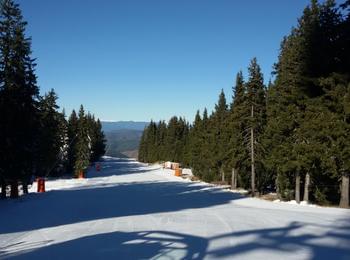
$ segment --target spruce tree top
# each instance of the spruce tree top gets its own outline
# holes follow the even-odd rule
[[[24,95],[29,95],[36,98],[39,93],[39,89],[37,83],[36,76],[34,72],[35,66],[34,59],[31,59],[31,39],[25,37],[25,28],[27,24],[23,19],[19,5],[14,3],[12,0],[4,0],[0,2],[1,7],[0,12],[0,37],[1,67],[2,67],[0,75],[1,88],[5,90],[18,90],[23,91]]]
[[[208,112],[206,107],[203,112],[203,120],[205,123],[208,119]]]
[[[201,119],[200,112],[198,109],[195,117],[194,124],[195,125],[196,125],[201,122]]]
[[[215,111],[218,112],[218,113],[227,111],[227,107],[226,98],[223,90],[222,88],[220,95],[219,94],[219,99],[218,104],[215,105]]]
[[[245,98],[245,86],[243,76],[243,74],[241,70],[238,74],[237,72],[236,80],[236,84],[234,88],[233,86],[233,93],[234,93],[233,97],[233,101],[231,104],[231,109],[232,111],[234,107],[239,105],[243,103]]]

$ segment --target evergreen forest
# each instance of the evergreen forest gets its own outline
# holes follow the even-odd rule
[[[32,183],[35,177],[44,177],[68,175],[75,176],[86,170],[90,163],[97,161],[105,153],[105,142],[100,121],[91,114],[85,112],[82,104],[77,114],[74,110],[67,120],[64,110],[60,111],[57,102],[58,97],[53,89],[44,95],[40,95],[39,88],[35,71],[36,64],[31,52],[31,38],[27,37],[25,33],[27,24],[23,19],[19,5],[12,0],[2,0],[1,4],[0,19],[0,172],[1,198],[6,198],[8,188],[12,198],[17,198],[19,194],[19,186],[23,188],[23,193],[28,193],[28,185]]]
[[[324,205],[333,205],[338,204],[342,207],[349,207],[350,145],[350,0],[338,6],[334,0],[328,0],[321,4],[316,0],[312,0],[304,10],[297,24],[281,42],[279,55],[274,66],[273,79],[266,85],[257,59],[253,58],[249,64],[246,79],[241,70],[237,74],[232,91],[232,100],[227,101],[225,94],[222,90],[214,110],[210,114],[205,108],[202,113],[198,111],[192,124],[183,119],[175,116],[168,121],[153,122],[144,130],[139,147],[139,161],[149,163],[168,161],[180,162],[182,166],[191,168],[194,175],[207,182],[222,182],[230,183],[233,189],[240,188],[248,189],[251,195],[255,196],[275,191],[280,199],[312,202]]]

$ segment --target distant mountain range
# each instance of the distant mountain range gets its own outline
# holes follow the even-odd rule
[[[102,121],[102,129],[105,134],[107,142],[106,149],[106,155],[110,156],[123,158],[127,157],[132,158],[138,158],[138,149],[140,140],[144,129],[149,123],[147,122],[121,121],[116,122]]]
[[[102,130],[106,133],[111,131],[118,130],[126,129],[131,130],[138,130],[143,131],[145,127],[150,123],[146,122],[142,122],[126,121],[118,121],[114,122],[110,121],[101,121],[102,126]]]

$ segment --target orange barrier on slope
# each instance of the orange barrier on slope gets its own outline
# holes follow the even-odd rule
[[[45,179],[43,178],[37,178],[37,192],[40,193],[44,193],[45,191]]]
[[[179,176],[178,177],[182,176],[182,168],[178,168],[176,169],[175,170],[175,176]]]
[[[84,179],[85,178],[84,173],[83,171],[80,171],[78,175],[78,179]]]

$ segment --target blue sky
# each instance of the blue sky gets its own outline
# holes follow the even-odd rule
[[[67,0],[19,0],[24,17],[28,22],[27,35],[32,37],[33,58],[37,58],[37,75],[42,94],[53,87],[59,95],[59,105],[65,108],[68,114],[82,103],[88,111],[93,113],[102,120],[124,120],[145,121],[162,119],[167,120],[174,115],[183,116],[192,121],[197,110],[206,107],[211,110],[217,101],[220,90],[223,88],[230,102],[236,73],[241,69],[245,73],[252,57],[257,57],[265,76],[265,81],[269,80],[273,64],[276,60],[282,37],[288,34],[309,1],[305,0],[240,0]]]

